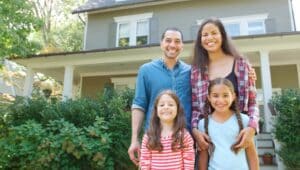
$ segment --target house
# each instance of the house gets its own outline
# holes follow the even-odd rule
[[[30,95],[32,85],[33,75],[38,72],[48,75],[64,83],[63,96],[70,98],[76,95],[83,96],[95,96],[106,85],[111,85],[118,89],[126,87],[135,88],[135,79],[139,66],[162,55],[159,45],[161,33],[168,27],[178,27],[183,33],[185,43],[184,50],[180,58],[188,62],[192,52],[193,44],[199,25],[204,18],[215,16],[221,19],[238,48],[251,62],[257,73],[257,86],[259,93],[258,97],[266,122],[266,131],[271,131],[269,122],[271,115],[267,104],[272,95],[273,91],[279,91],[284,88],[300,88],[300,32],[295,31],[295,26],[291,0],[255,0],[247,1],[229,0],[225,1],[219,0],[204,1],[196,0],[89,0],[72,12],[80,15],[87,14],[84,36],[84,51],[35,55],[25,59],[17,59],[13,61],[27,67],[28,71],[24,88],[24,95]]]

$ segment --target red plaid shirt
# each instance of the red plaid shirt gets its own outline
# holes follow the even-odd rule
[[[242,112],[248,113],[250,120],[248,126],[256,129],[256,132],[259,132],[258,125],[259,115],[259,111],[256,102],[256,89],[254,81],[248,79],[248,74],[250,65],[246,59],[239,58],[235,60],[237,65],[238,73],[237,77],[238,85],[238,91],[239,95],[238,99],[239,107]],[[200,69],[193,66],[191,70],[191,75],[192,97],[192,120],[191,124],[193,128],[197,128],[198,124],[198,121],[204,117],[204,106],[207,99],[209,82],[208,71],[207,67],[202,78],[201,75]]]

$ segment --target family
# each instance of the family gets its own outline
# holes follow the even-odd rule
[[[167,28],[162,36],[160,46],[163,53],[161,58],[142,65],[139,70],[136,82],[136,89],[132,107],[132,133],[131,144],[128,150],[129,158],[141,169],[159,169],[163,170],[172,169],[187,169],[236,170],[259,169],[257,154],[253,138],[258,131],[258,123],[259,113],[256,103],[255,72],[247,62],[232,44],[221,21],[217,18],[210,18],[203,21],[199,29],[195,43],[191,65],[186,64],[178,58],[183,49],[183,34],[176,28]],[[141,144],[139,140],[139,135],[144,122],[145,131]]]

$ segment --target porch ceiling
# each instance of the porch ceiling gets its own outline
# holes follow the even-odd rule
[[[75,53],[44,56],[40,56],[24,59],[19,59],[13,60],[16,62],[27,67],[29,67],[36,71],[50,76],[58,80],[62,81],[64,76],[64,67],[70,65],[74,66],[74,81],[79,81],[81,76],[125,75],[132,74],[136,74],[139,66],[146,62],[156,58],[159,58],[162,54],[160,47],[158,46],[150,46],[138,48],[121,49],[102,51],[91,51],[79,53]],[[241,37],[234,39],[234,43],[238,46],[238,49],[246,55],[254,66],[260,66],[259,51],[265,50],[269,51],[270,63],[272,65],[300,64],[300,34],[293,34],[268,36],[246,37]],[[192,54],[193,42],[185,42],[184,50],[181,55],[181,59],[188,60]]]

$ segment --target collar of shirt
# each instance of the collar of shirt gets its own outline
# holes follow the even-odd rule
[[[177,59],[175,66],[174,65],[173,69],[169,69],[165,63],[165,62],[161,57],[159,61],[160,63],[163,67],[164,68],[168,70],[173,70],[179,67],[180,63],[180,60]]]

